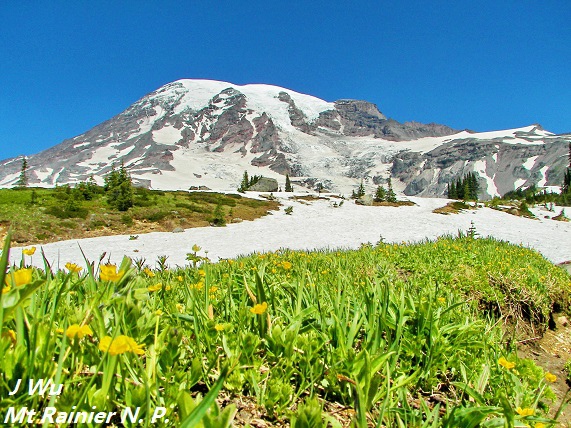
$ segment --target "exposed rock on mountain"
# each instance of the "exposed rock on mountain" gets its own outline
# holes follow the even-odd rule
[[[144,97],[113,118],[76,137],[28,158],[28,178],[30,185],[50,186],[81,181],[93,176],[99,183],[114,164],[123,163],[138,184],[154,188],[181,189],[208,187],[214,189],[236,189],[244,171],[277,179],[282,185],[287,173],[295,184],[310,187],[320,185],[335,192],[349,192],[362,179],[371,187],[385,182],[390,174],[401,181],[400,187],[408,195],[437,196],[443,194],[449,181],[464,173],[475,171],[480,177],[483,198],[532,184],[540,186],[560,185],[566,163],[566,146],[571,139],[570,135],[554,135],[536,126],[513,130],[482,133],[458,132],[444,125],[411,122],[401,123],[387,117],[371,102],[352,100],[340,100],[332,103],[280,87],[259,84],[242,86],[224,82],[201,80],[180,80],[164,86]],[[21,158],[13,158],[0,163],[0,186],[13,186],[19,178]]]

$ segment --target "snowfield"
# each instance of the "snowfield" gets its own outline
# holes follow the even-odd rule
[[[181,233],[158,232],[139,235],[134,241],[127,235],[83,239],[57,242],[41,246],[48,260],[54,268],[62,269],[67,262],[72,262],[85,266],[82,250],[88,260],[97,262],[105,252],[104,260],[119,264],[124,255],[133,259],[144,258],[147,264],[154,267],[158,257],[166,254],[169,267],[187,265],[186,257],[195,243],[201,247],[200,255],[207,255],[212,261],[255,252],[266,252],[281,249],[357,248],[364,243],[377,243],[381,238],[386,242],[414,242],[467,230],[473,222],[480,236],[491,236],[535,249],[555,264],[571,259],[571,222],[562,222],[543,217],[557,215],[561,209],[550,212],[542,208],[532,209],[539,220],[523,218],[487,208],[466,211],[458,214],[446,215],[432,213],[433,209],[444,206],[449,200],[432,198],[408,198],[417,205],[396,207],[358,206],[351,200],[346,200],[341,207],[332,207],[333,201],[340,202],[338,198],[309,201],[288,199],[292,194],[279,193],[275,194],[282,204],[280,210],[257,220],[231,224],[226,227],[209,227],[188,229]],[[23,248],[13,248],[11,252],[11,263],[19,263]],[[38,251],[33,258],[33,265],[44,267]],[[283,210],[289,206],[293,206],[293,213],[287,216]]]

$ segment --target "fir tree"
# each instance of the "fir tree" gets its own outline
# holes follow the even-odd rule
[[[248,189],[249,185],[249,179],[247,171],[244,171],[243,177],[240,186],[238,187],[238,191],[240,192],[244,192]]]
[[[18,180],[16,186],[20,188],[24,188],[28,186],[27,171],[28,165],[27,160],[25,156],[23,156],[22,159],[22,163],[20,175]]]
[[[285,187],[285,192],[293,192],[293,187],[292,187],[290,179],[288,174],[286,174]]]
[[[571,195],[571,141],[569,144],[569,153],[568,155],[569,165],[564,174],[564,178],[563,183],[561,194],[564,195],[570,193]]]
[[[385,188],[381,185],[379,185],[376,190],[374,198],[375,203],[376,202],[382,202],[386,200],[387,193]]]
[[[395,203],[397,202],[397,198],[392,186],[392,182],[390,176],[387,181],[388,187],[386,198],[386,201],[391,203]]]
[[[365,189],[364,184],[362,179],[361,181],[356,194],[356,197],[359,198],[365,195]]]
[[[448,183],[447,194],[448,198],[451,199],[457,199],[458,197],[456,187],[456,185],[454,181],[450,182],[452,183]]]
[[[120,211],[126,211],[133,206],[133,191],[131,178],[123,164],[122,164],[119,170],[116,170],[113,165],[111,172],[105,177],[104,189],[107,194],[107,200],[110,205]]]

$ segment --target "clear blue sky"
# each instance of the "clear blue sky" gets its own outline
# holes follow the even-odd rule
[[[332,101],[342,98],[364,99],[376,103],[384,114],[400,121],[440,122],[456,128],[480,131],[513,128],[540,122],[548,130],[559,133],[571,131],[571,2],[543,0],[420,1],[205,1],[30,1],[4,0],[0,2],[0,159],[37,152],[85,131],[120,112],[141,97],[164,84],[182,78],[208,78],[241,84],[262,83],[274,84]]]

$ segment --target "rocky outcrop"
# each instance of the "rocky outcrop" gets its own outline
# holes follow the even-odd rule
[[[248,188],[249,191],[266,192],[274,192],[278,191],[279,187],[277,180],[272,178],[262,177],[254,184]]]

